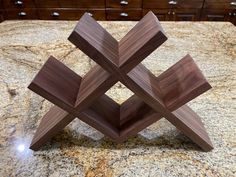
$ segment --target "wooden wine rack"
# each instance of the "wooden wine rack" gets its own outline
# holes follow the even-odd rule
[[[156,16],[150,11],[146,16],[131,29],[119,42],[114,38],[88,14],[84,14],[68,39],[77,47],[97,63],[86,75],[82,78],[59,61],[53,57],[50,57],[36,76],[29,86],[31,90],[55,104],[43,118],[33,138],[30,149],[37,150],[56,134],[72,121],[76,117],[98,130],[115,142],[122,142],[128,138],[135,135],[143,129],[164,117],[204,150],[207,151],[211,150],[213,146],[200,118],[194,111],[185,104],[211,88],[211,87],[189,54],[187,55],[178,62],[157,77],[150,72],[141,62],[144,59],[167,40],[163,30]],[[122,83],[135,94],[120,105],[104,93],[119,81]]]

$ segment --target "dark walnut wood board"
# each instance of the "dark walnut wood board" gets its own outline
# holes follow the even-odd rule
[[[78,75],[58,60],[51,56],[46,62],[30,84],[28,88],[55,104],[43,118],[33,138],[30,148],[37,151],[41,147],[74,119],[78,118],[101,132],[115,142],[120,143],[135,135],[140,131],[164,117],[181,131],[188,137],[205,151],[209,151],[214,148],[199,116],[189,107],[185,104],[211,88],[211,87],[189,54],[187,55],[178,62],[157,77],[150,72],[141,62],[144,59],[167,40],[167,38],[156,16],[152,12],[148,12],[119,42],[115,39],[87,13],[84,14],[69,37],[68,40],[97,63],[83,78]],[[119,81],[122,83],[135,94],[120,105],[104,93]]]

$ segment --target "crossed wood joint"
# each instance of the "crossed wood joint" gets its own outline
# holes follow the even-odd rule
[[[200,118],[194,111],[185,104],[206,91],[212,87],[206,80],[190,55],[187,55],[174,65],[157,77],[150,72],[141,62],[145,58],[157,48],[165,42],[167,38],[156,16],[150,11],[146,16],[131,29],[119,42],[115,39],[89,15],[85,13],[79,21],[72,33],[68,39],[77,47],[97,63],[86,75],[82,78],[59,61],[53,57],[49,58],[29,86],[30,89],[55,104],[43,118],[33,138],[30,149],[37,150],[56,134],[72,121],[76,117],[98,130],[115,142],[122,142],[128,138],[135,135],[140,131],[155,122],[164,117],[204,150],[207,151],[211,150],[213,146]],[[120,105],[105,94],[118,80],[122,83],[135,94]]]

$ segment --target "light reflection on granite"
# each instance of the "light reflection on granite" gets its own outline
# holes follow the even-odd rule
[[[194,144],[167,121],[163,119],[144,130],[135,137],[122,144],[116,144],[111,142],[99,132],[79,120],[75,120],[62,132],[39,151],[35,152],[28,149],[32,137],[42,117],[50,107],[50,103],[27,89],[28,84],[49,56],[53,55],[82,76],[95,64],[88,57],[74,47],[67,38],[77,22],[55,21],[7,21],[0,24],[0,116],[1,120],[0,127],[0,176],[49,176],[53,177],[62,176],[85,176],[89,177],[134,176],[151,177],[166,176],[219,176],[226,177],[235,176],[236,170],[236,119],[236,28],[229,23],[221,23],[163,22],[162,24],[169,38],[165,44],[153,53],[143,62],[151,71],[157,75],[172,65],[188,53],[193,57],[214,88],[188,104],[200,115],[216,149],[207,153],[203,152]],[[119,40],[136,22],[100,22],[104,27]],[[119,83],[106,93],[120,103],[133,94]]]

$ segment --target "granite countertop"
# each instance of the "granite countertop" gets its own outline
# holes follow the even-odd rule
[[[94,64],[87,56],[73,46],[67,39],[75,25],[75,21],[6,21],[0,24],[0,141],[0,176],[37,176],[41,177],[48,176],[52,177],[63,176],[111,177],[120,176],[124,177],[135,176],[149,177],[194,176],[215,176],[230,177],[236,175],[236,65],[236,29],[231,23],[195,22],[162,22],[163,27],[169,39],[143,62],[154,74],[158,75],[188,53],[192,56],[210,83],[214,88],[190,102],[189,105],[201,116],[207,130],[215,148],[210,152],[203,152],[193,143],[166,120],[162,119],[141,132],[135,137],[121,144],[116,144],[111,142],[99,132],[77,119],[70,124],[58,135],[39,151],[34,152],[28,149],[32,137],[43,115],[49,110],[51,103],[27,89],[27,87],[35,75],[50,55],[54,56],[81,75],[85,74]],[[100,22],[112,35],[118,39],[125,35],[136,22]],[[133,93],[119,83],[106,93],[120,103]]]

